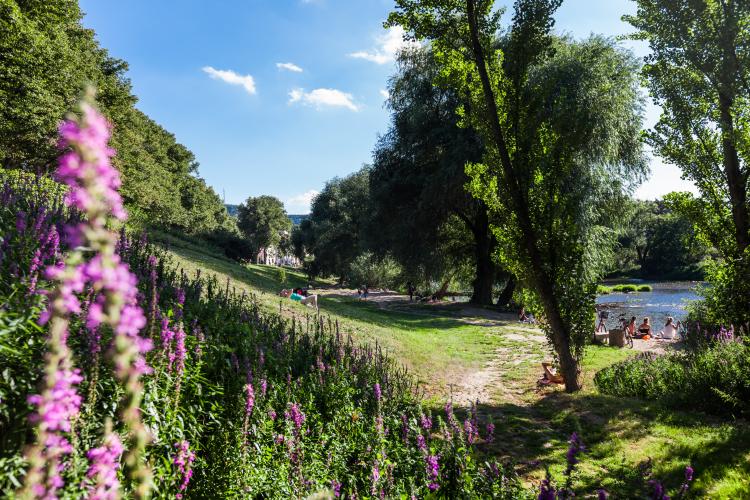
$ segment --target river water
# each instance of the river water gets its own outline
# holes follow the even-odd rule
[[[683,320],[687,315],[686,307],[689,302],[699,298],[695,290],[700,282],[679,281],[675,282],[644,282],[635,283],[639,285],[647,284],[652,286],[653,292],[618,293],[596,296],[597,310],[605,309],[610,311],[608,323],[610,327],[614,326],[619,315],[624,314],[628,319],[636,315],[639,325],[644,317],[649,317],[655,328],[659,328],[664,325],[668,316],[672,316],[676,320]]]

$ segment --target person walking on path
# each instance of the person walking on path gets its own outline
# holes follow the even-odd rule
[[[408,281],[407,284],[407,290],[409,297],[409,301],[412,303],[415,290],[415,288],[411,281]]]

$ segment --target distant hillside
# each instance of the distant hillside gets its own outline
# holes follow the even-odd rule
[[[288,214],[289,219],[292,221],[293,225],[298,225],[310,215],[304,214]],[[239,205],[225,204],[226,209],[230,216],[237,217],[238,213],[238,209]]]

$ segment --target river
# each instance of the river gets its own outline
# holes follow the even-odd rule
[[[639,285],[647,284],[653,287],[653,292],[615,293],[596,296],[597,309],[606,309],[610,311],[609,326],[613,326],[620,314],[624,314],[628,318],[636,316],[639,324],[644,317],[649,317],[653,325],[658,328],[664,325],[668,316],[672,316],[676,320],[683,320],[687,315],[687,303],[700,298],[694,289],[701,283],[686,281],[664,282],[650,282],[644,281],[635,283]],[[605,283],[609,286],[613,283]]]

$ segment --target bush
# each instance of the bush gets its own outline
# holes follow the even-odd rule
[[[639,285],[637,291],[640,292],[652,292],[653,289],[652,286],[648,285]]]
[[[723,415],[750,416],[750,344],[737,340],[717,340],[701,349],[684,353],[677,353],[660,356],[645,354],[629,359],[606,368],[597,373],[594,380],[598,389],[603,393],[619,397],[635,397],[648,400],[660,401],[672,407]]]
[[[381,260],[368,251],[356,257],[349,267],[349,271],[347,277],[347,282],[353,287],[358,287],[365,284],[372,288],[392,288],[398,285],[399,280],[401,273],[401,268],[393,259],[387,256]]]

